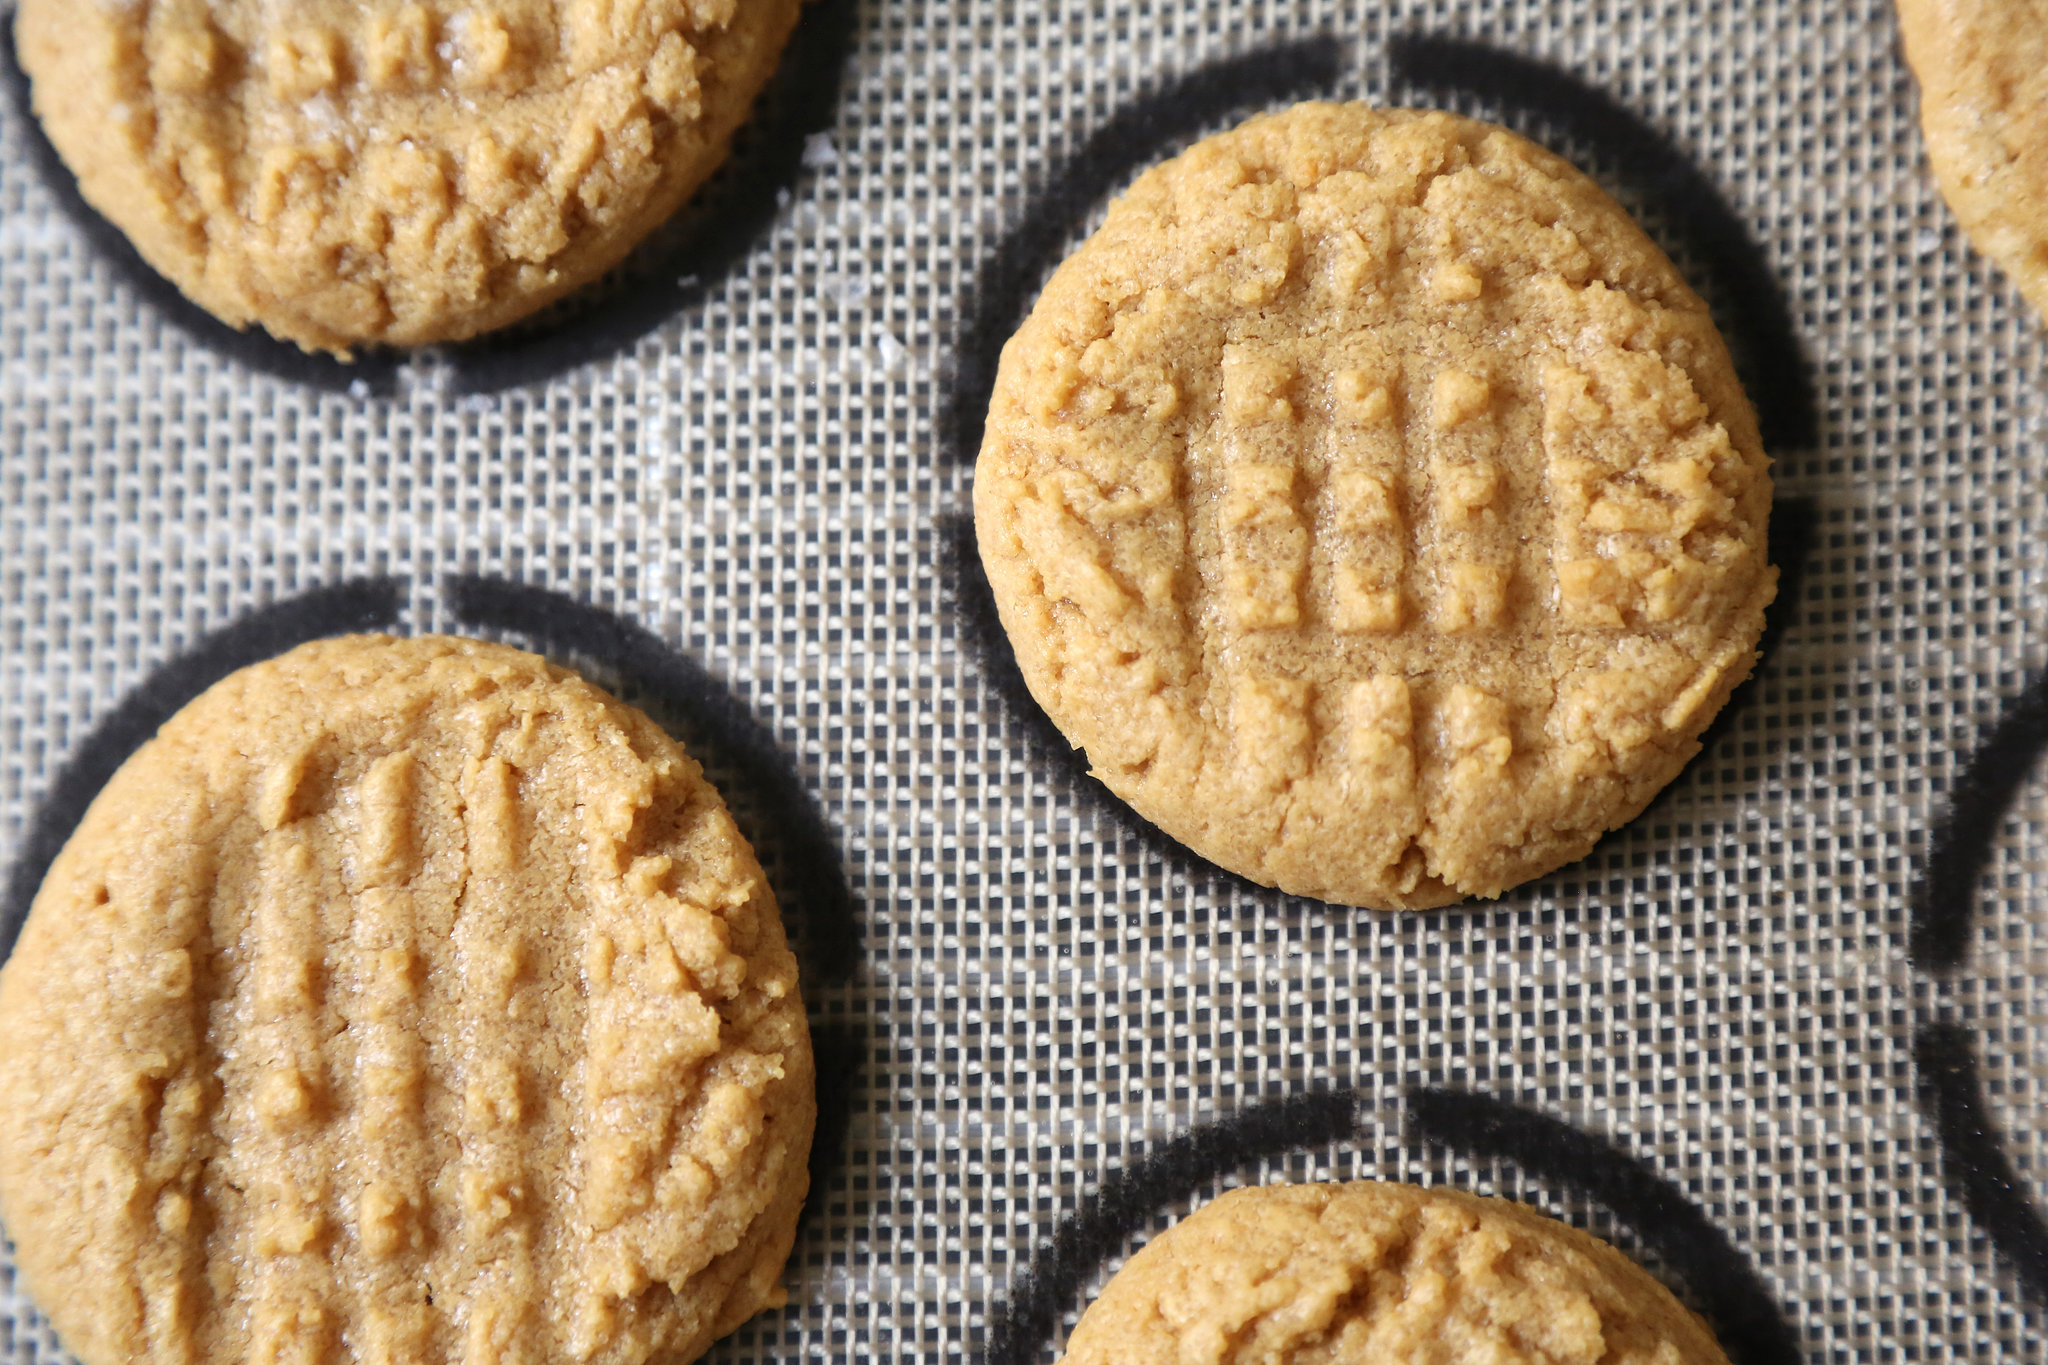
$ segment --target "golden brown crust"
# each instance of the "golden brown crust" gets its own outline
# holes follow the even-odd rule
[[[1898,0],[1905,51],[1921,86],[1921,119],[1931,162],[1945,197],[1977,247],[2004,269],[2038,312],[2048,313],[2048,230],[2042,226],[2048,210],[2048,5],[2038,0]]]
[[[472,3],[300,0],[283,8],[253,0],[134,0],[124,3],[22,0],[16,38],[38,115],[90,203],[124,231],[148,261],[200,305],[237,328],[254,322],[311,350],[455,341],[515,320],[603,272],[687,198],[721,160],[794,24],[800,0],[476,0]]]
[[[792,957],[758,864],[695,763],[647,717],[530,654],[472,640],[360,637],[316,643],[230,676],[179,713],[113,777],[52,867],[0,985],[0,1205],[33,1297],[87,1365],[273,1359],[682,1361],[782,1294],[777,1285],[803,1195],[814,1108],[812,1061]]]
[[[1248,1188],[1225,1195],[1155,1239],[1131,1258],[1084,1314],[1069,1342],[1063,1365],[1332,1365],[1345,1361],[1394,1361],[1446,1365],[1728,1365],[1705,1326],[1652,1277],[1604,1242],[1517,1204],[1453,1191],[1374,1182]]]
[[[1697,737],[1750,667],[1776,577],[1764,558],[1770,484],[1754,418],[1704,306],[1623,212],[1567,163],[1498,128],[1444,115],[1311,103],[1208,140],[1138,179],[1093,238],[1060,268],[1003,356],[975,480],[976,533],[1004,623],[1034,694],[1108,785],[1175,837],[1228,868],[1292,892],[1380,908],[1420,908],[1499,891],[1584,854],[1603,832],[1633,817],[1697,750]]]

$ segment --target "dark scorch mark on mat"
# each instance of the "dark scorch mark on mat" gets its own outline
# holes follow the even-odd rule
[[[550,655],[580,655],[614,671],[627,696],[675,731],[699,762],[732,775],[720,784],[736,823],[762,859],[810,982],[840,983],[852,975],[861,951],[857,907],[843,875],[841,855],[819,810],[777,739],[738,698],[696,662],[642,627],[608,611],[545,588],[484,576],[456,575],[443,585],[454,616],[463,623],[526,635]]]
[[[6,87],[11,114],[17,119],[40,181],[65,215],[129,287],[170,324],[208,350],[249,369],[312,388],[344,393],[358,383],[374,394],[387,395],[394,390],[398,361],[388,353],[365,354],[351,364],[280,341],[256,326],[244,331],[229,326],[190,300],[141,256],[127,236],[84,200],[73,175],[46,136],[32,109],[29,81],[18,60],[11,9],[0,9],[0,83]]]
[[[1062,248],[1098,201],[1157,159],[1170,144],[1204,130],[1226,114],[1283,99],[1300,99],[1330,90],[1342,75],[1339,40],[1319,36],[1275,45],[1199,69],[1129,103],[1086,139],[1081,148],[1054,172],[984,261],[964,307],[951,382],[936,428],[944,453],[958,463],[972,462],[978,452],[1001,349],[1022,320],[1029,293],[1057,263]]]
[[[0,908],[0,960],[10,953],[45,873],[97,795],[121,764],[179,710],[226,675],[314,639],[386,627],[398,620],[403,581],[392,577],[344,581],[264,606],[203,637],[194,647],[161,665],[99,721],[57,775],[31,821],[26,844],[10,870]]]
[[[1701,1306],[1734,1365],[1798,1365],[1802,1358],[1798,1340],[1763,1281],[1727,1237],[1698,1207],[1650,1165],[1553,1117],[1485,1094],[1418,1086],[1408,1092],[1409,1117],[1417,1138],[1464,1156],[1509,1161],[1547,1186],[1570,1190],[1606,1207],[1681,1278]]]
[[[1389,39],[1388,62],[1393,81],[1426,90],[1456,90],[1533,116],[1553,128],[1590,144],[1614,163],[1620,173],[1664,208],[1671,227],[1725,295],[1733,311],[1729,321],[1740,375],[1757,413],[1765,447],[1775,452],[1810,448],[1818,441],[1819,415],[1811,366],[1800,343],[1782,287],[1762,248],[1710,179],[1677,145],[1612,96],[1528,57],[1449,35],[1410,34]]]
[[[681,210],[610,272],[534,316],[495,333],[431,351],[447,360],[457,392],[480,393],[539,383],[571,368],[618,353],[695,303],[737,271],[772,224],[802,174],[805,140],[833,122],[858,12],[857,0],[813,0],[806,4],[774,75],[756,101],[755,116],[734,137],[732,154]],[[66,214],[130,287],[170,323],[205,348],[253,370],[319,390],[392,395],[405,353],[377,347],[362,347],[351,363],[276,339],[258,325],[237,331],[194,303],[145,261],[123,232],[89,206],[32,112],[29,82],[19,65],[7,14],[0,10],[0,74],[43,183]]]
[[[1195,1128],[1103,1179],[1099,1191],[1056,1229],[1050,1242],[1035,1252],[1006,1299],[991,1309],[983,1365],[1030,1365],[1057,1329],[1061,1316],[1092,1277],[1164,1210],[1215,1184],[1222,1177],[1273,1157],[1342,1140],[1355,1134],[1358,1096],[1349,1090],[1296,1095],[1259,1104],[1219,1123]]]
[[[1486,1095],[1417,1086],[1407,1091],[1410,1130],[1421,1143],[1467,1157],[1508,1160],[1547,1186],[1572,1191],[1606,1207],[1677,1273],[1702,1305],[1734,1365],[1797,1365],[1801,1358],[1796,1337],[1763,1282],[1722,1231],[1674,1185],[1637,1158],[1547,1115]],[[982,1365],[1031,1365],[1055,1336],[1061,1319],[1087,1284],[1166,1212],[1231,1175],[1296,1151],[1311,1151],[1357,1135],[1361,1093],[1345,1089],[1295,1095],[1254,1105],[1220,1122],[1194,1128],[1104,1179],[1097,1194],[1059,1224],[1018,1276],[1009,1297],[992,1307]]]

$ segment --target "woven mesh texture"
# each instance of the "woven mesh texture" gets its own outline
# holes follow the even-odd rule
[[[2048,659],[2048,462],[2038,435],[2041,330],[2012,287],[1970,248],[1925,168],[1913,87],[1886,0],[1169,3],[823,0],[812,21],[839,18],[839,90],[798,157],[742,151],[713,194],[744,195],[749,167],[784,180],[728,267],[704,268],[650,331],[551,360],[543,326],[536,372],[498,384],[465,352],[299,374],[190,326],[82,225],[16,101],[0,104],[0,866],[23,858],[65,766],[151,675],[259,608],[356,578],[393,579],[399,630],[456,630],[538,645],[633,694],[632,670],[542,621],[475,611],[462,582],[530,584],[637,625],[698,667],[764,741],[711,769],[743,812],[769,761],[817,807],[853,899],[859,939],[852,967],[805,983],[816,1026],[840,1048],[844,1129],[795,1250],[790,1301],[715,1348],[718,1361],[979,1358],[1030,1266],[1104,1186],[1177,1139],[1289,1094],[1352,1091],[1350,1134],[1214,1162],[1122,1234],[1015,1358],[1051,1361],[1088,1294],[1141,1239],[1225,1186],[1276,1178],[1390,1177],[1514,1195],[1617,1241],[1703,1304],[1714,1289],[1680,1281],[1654,1235],[1588,1190],[1419,1122],[1424,1089],[1484,1092],[1569,1125],[1642,1162],[1722,1232],[1811,1362],[2035,1359],[2042,1336],[2022,1247],[1995,1248],[1943,1143],[1916,1035],[1963,1043],[1981,1122],[2031,1200],[2048,1204],[2048,771],[2025,772],[1994,819],[1960,964],[1942,975],[1911,953],[1914,885],[1972,756]],[[1215,65],[1323,34],[1325,74],[1178,114],[1163,151],[1299,94],[1443,105],[1501,120],[1574,158],[1638,214],[1711,299],[1740,350],[1753,302],[1688,238],[1686,216],[1589,122],[1401,80],[1389,44],[1408,34],[1456,35],[1569,75],[1633,114],[1718,192],[1781,294],[1810,374],[1817,435],[1773,450],[1780,497],[1808,527],[1775,651],[1701,756],[1651,811],[1588,858],[1490,905],[1390,918],[1287,899],[1220,875],[1127,818],[1047,751],[994,682],[952,566],[972,479],[942,422],[986,262],[1102,127]],[[65,1359],[41,1318],[0,1268],[0,1362]],[[1054,221],[1050,261],[1101,220],[1095,195]],[[688,243],[628,267],[646,279],[693,273]],[[764,855],[800,860],[766,823]],[[552,326],[588,341],[574,304]],[[790,905],[800,941],[828,933]]]

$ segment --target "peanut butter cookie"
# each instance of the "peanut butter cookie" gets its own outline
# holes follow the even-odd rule
[[[603,272],[688,197],[722,159],[794,24],[800,0],[306,0],[156,0],[146,4],[21,0],[16,37],[40,118],[89,202],[127,234],[145,258],[196,302],[236,328],[254,322],[311,350],[456,341],[510,322]]]
[[[30,1293],[87,1365],[224,1361],[686,1361],[762,1307],[774,1305],[803,1193],[814,1113],[813,1066],[794,962],[757,862],[699,769],[649,718],[530,654],[472,640],[352,638],[315,643],[228,677],[178,714],[113,777],[51,869],[0,986],[0,1206]]]
[[[1728,1365],[1710,1331],[1654,1278],[1604,1242],[1517,1204],[1448,1190],[1363,1182],[1247,1188],[1220,1197],[1145,1246],[1113,1278],[1073,1331],[1063,1365],[1309,1365],[1334,1361],[1413,1362],[1438,1365]]]
[[[1093,238],[1059,268],[1003,356],[975,478],[976,533],[1005,627],[1033,693],[1110,787],[1167,832],[1225,867],[1291,892],[1380,908],[1422,908],[1499,891],[1584,854],[1603,832],[1632,818],[1698,749],[1698,736],[1751,667],[1775,578],[1764,549],[1771,486],[1754,419],[1704,305],[1621,209],[1570,165],[1504,130],[1446,115],[1311,103],[1208,140],[1137,180]]]
[[[1905,52],[1921,86],[1921,120],[1930,159],[1943,193],[1976,246],[2005,270],[2038,313],[2048,310],[2048,102],[2048,5],[2039,0],[1898,0]]]

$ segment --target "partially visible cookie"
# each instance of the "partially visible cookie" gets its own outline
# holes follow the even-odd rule
[[[1340,1361],[1465,1365],[1728,1365],[1708,1329],[1650,1275],[1604,1242],[1517,1204],[1441,1189],[1361,1182],[1238,1189],[1214,1201],[1145,1246],[1114,1276],[1072,1332],[1063,1365],[1320,1365]]]
[[[803,1194],[814,1113],[812,1058],[793,959],[758,864],[698,767],[647,717],[531,654],[470,640],[360,637],[315,643],[228,677],[180,712],[112,778],[50,870],[0,986],[0,1206],[28,1288],[70,1349],[90,1365],[248,1361],[686,1361],[762,1307],[774,1305]]]
[[[1030,689],[1107,785],[1174,837],[1227,868],[1291,892],[1377,908],[1426,907],[1499,891],[1586,853],[1602,833],[1632,818],[1698,749],[1698,736],[1751,666],[1776,577],[1765,556],[1770,481],[1754,418],[1704,305],[1623,211],[1577,170],[1506,130],[1447,115],[1310,103],[1208,140],[1137,180],[1092,239],[1058,269],[1002,359],[975,478],[976,535],[1002,618]]]
[[[1921,86],[1921,120],[1931,162],[1944,195],[1976,246],[2006,271],[2038,313],[2048,314],[2048,5],[2039,0],[1898,0],[1905,52]]]
[[[800,0],[338,0],[156,0],[149,4],[22,0],[16,24],[20,60],[34,80],[34,107],[88,201],[126,233],[144,257],[197,303],[237,328],[254,322],[311,350],[456,341],[513,321],[605,271],[684,200],[721,161],[794,24]]]

